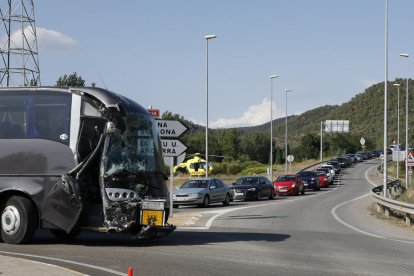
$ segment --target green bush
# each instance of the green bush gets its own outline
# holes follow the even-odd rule
[[[227,167],[228,167],[226,163],[213,163],[213,169],[212,174],[226,174],[227,172]]]
[[[234,175],[235,175],[242,171],[243,169],[242,165],[239,163],[237,162],[233,162],[229,164],[227,168],[227,174]]]
[[[265,174],[267,171],[267,167],[265,166],[259,166],[257,167],[250,167],[243,170],[242,170],[240,174],[244,175],[248,175]]]
[[[250,160],[248,161],[242,162],[242,166],[246,169],[248,168],[255,167],[263,166],[263,164],[261,164],[261,163],[257,161]]]

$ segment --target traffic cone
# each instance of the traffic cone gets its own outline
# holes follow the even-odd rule
[[[133,276],[133,268],[131,265],[128,270],[128,276]]]

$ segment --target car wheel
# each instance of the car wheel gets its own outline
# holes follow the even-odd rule
[[[258,192],[257,190],[257,195],[256,199],[258,202],[261,198],[261,194],[260,189]]]
[[[35,207],[33,203],[28,199],[24,197],[20,196],[11,196],[3,206],[2,210],[1,223],[1,236],[4,242],[12,244],[19,244],[27,242],[32,238],[38,226],[38,215]]]
[[[203,207],[207,208],[208,206],[209,208],[210,203],[210,199],[208,195],[207,194],[204,198],[203,203]]]
[[[305,189],[302,185],[301,195],[304,195],[305,193]]]
[[[228,194],[226,194],[225,201],[223,201],[223,206],[228,206],[230,203],[230,195]]]
[[[273,189],[271,192],[271,196],[270,194],[269,198],[271,200],[275,199],[275,193]]]
[[[173,204],[173,208],[179,208],[179,204]]]
[[[299,196],[300,190],[299,192],[299,188],[298,187],[296,194],[295,192],[295,196]]]

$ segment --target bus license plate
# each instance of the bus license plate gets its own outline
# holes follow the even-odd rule
[[[164,217],[165,212],[160,210],[142,210],[141,213],[141,224],[146,225],[160,226],[164,226]]]

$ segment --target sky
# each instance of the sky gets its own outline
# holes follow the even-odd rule
[[[323,105],[338,105],[347,102],[373,84],[384,81],[385,77],[385,0],[174,0],[121,1],[99,0],[41,0],[35,2],[35,15],[39,52],[41,85],[54,85],[60,76],[75,72],[83,78],[89,87],[92,83],[133,99],[144,107],[159,109],[161,113],[169,111],[195,123],[205,125],[207,118],[206,106],[207,82],[206,35],[214,34],[218,37],[208,41],[208,116],[209,128],[224,128],[259,125],[270,121],[270,105],[271,93],[273,100],[273,119],[284,117],[287,109],[287,115],[299,114]],[[411,59],[401,58],[400,53],[414,54],[413,16],[414,0],[388,0],[388,79],[413,77],[414,64]],[[279,75],[271,82],[270,75]],[[287,95],[287,105],[285,89],[292,89]]]

